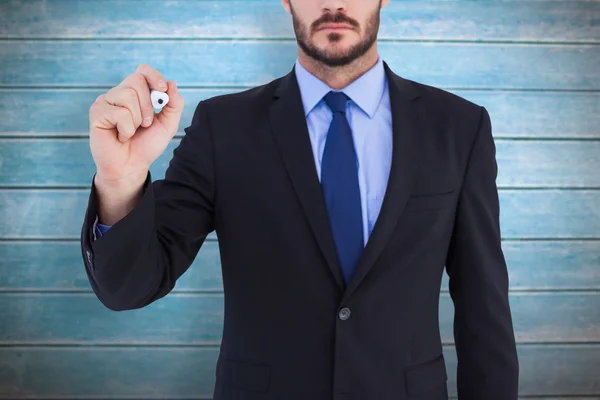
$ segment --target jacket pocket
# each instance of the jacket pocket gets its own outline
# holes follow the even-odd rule
[[[437,194],[415,195],[411,196],[407,202],[405,208],[406,211],[412,211],[429,210],[442,208],[450,206],[454,204],[454,198],[455,190]]]
[[[421,394],[439,387],[439,386],[446,383],[447,377],[445,361],[442,353],[441,355],[434,359],[421,364],[409,367],[405,371],[406,391],[409,396],[413,396]]]
[[[264,364],[225,358],[218,363],[217,370],[217,378],[225,385],[239,389],[256,392],[264,392],[268,391],[270,386],[271,366]]]

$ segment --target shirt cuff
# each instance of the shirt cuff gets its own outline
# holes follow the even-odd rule
[[[93,239],[94,241],[99,237],[101,237],[113,226],[105,225],[98,223],[98,216],[96,216],[92,229],[93,233]]]
[[[97,240],[97,232],[98,216],[96,215],[94,222],[92,227],[93,241]]]

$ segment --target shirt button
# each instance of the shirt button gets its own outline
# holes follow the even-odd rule
[[[346,308],[342,308],[339,312],[339,318],[342,320],[347,320],[350,316],[351,312],[350,309],[345,307]]]

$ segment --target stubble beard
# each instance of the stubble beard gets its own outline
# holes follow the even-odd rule
[[[317,48],[311,41],[309,32],[313,31],[312,27],[308,27],[299,20],[291,7],[292,12],[293,24],[298,45],[308,57],[328,67],[339,67],[346,66],[364,55],[373,46],[377,39],[377,34],[380,23],[380,8],[377,8],[369,18],[365,24],[364,34],[360,42],[346,49],[339,48],[335,45],[343,40],[343,34],[332,32],[327,35],[330,45],[334,43],[334,49],[330,48],[326,50]],[[336,16],[324,18],[324,22],[337,23],[345,23],[350,25],[360,33],[360,27],[357,27],[354,23],[350,23],[343,15],[337,14]],[[317,24],[322,25],[323,21]]]

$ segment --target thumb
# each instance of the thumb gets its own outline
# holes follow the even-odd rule
[[[166,130],[173,136],[177,133],[181,117],[184,107],[184,100],[177,88],[176,83],[172,80],[167,82],[168,87],[167,94],[169,97],[169,101],[156,117]]]

